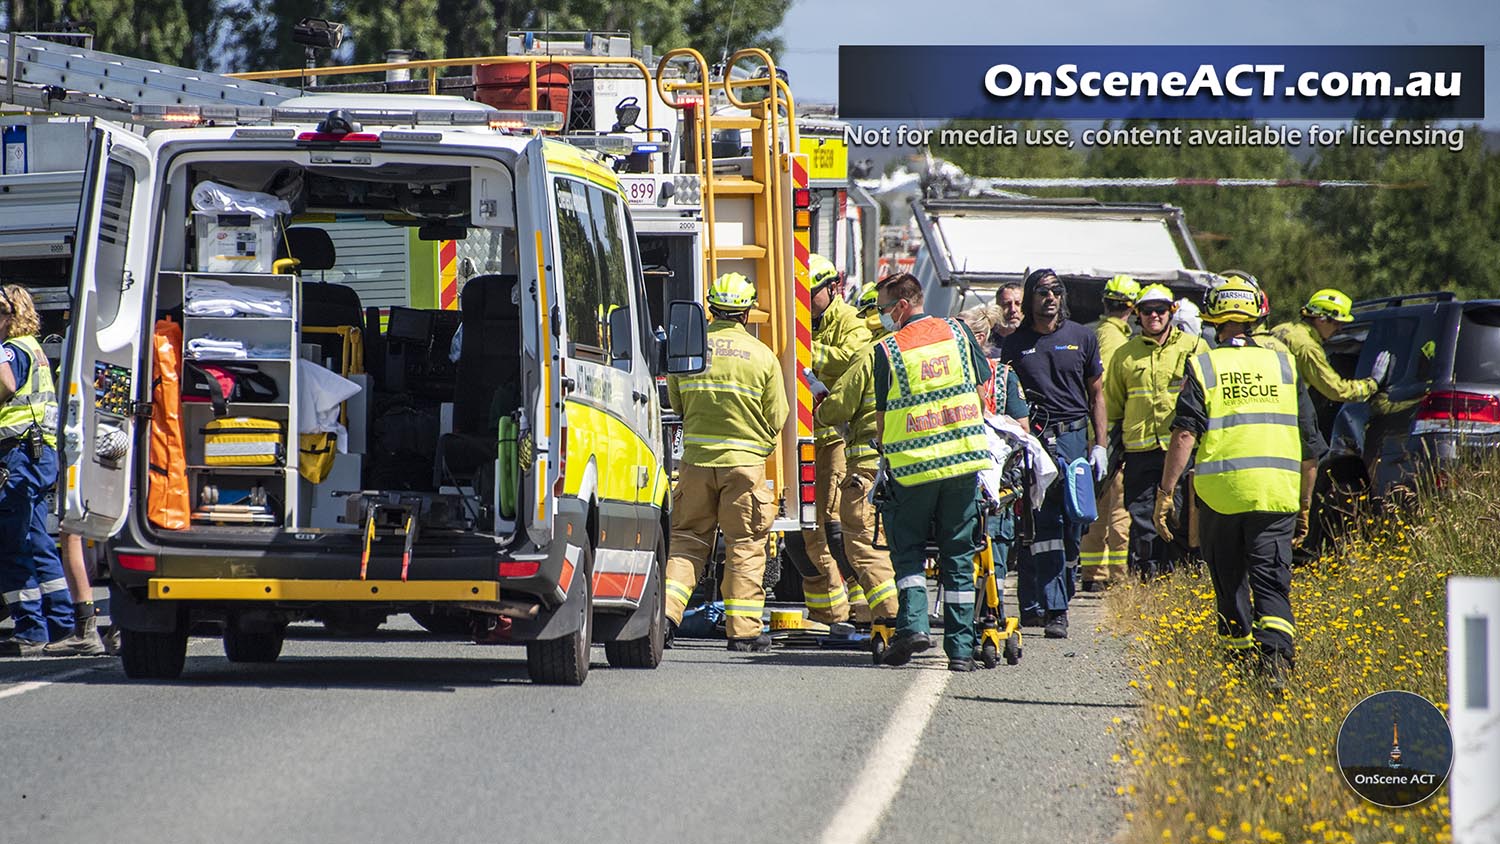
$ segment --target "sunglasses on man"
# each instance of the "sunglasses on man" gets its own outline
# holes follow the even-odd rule
[[[1137,312],[1141,315],[1163,315],[1171,312],[1171,305],[1150,305],[1137,307]]]

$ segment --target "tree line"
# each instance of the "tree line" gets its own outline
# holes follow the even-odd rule
[[[632,35],[635,46],[650,44],[660,53],[681,46],[693,46],[716,60],[728,43],[731,50],[754,46],[777,53],[783,45],[774,35],[792,0],[411,0],[336,0],[332,3],[291,0],[0,0],[0,22],[7,31],[36,31],[61,22],[86,22],[96,49],[184,67],[227,72],[299,67],[304,59],[303,48],[291,40],[292,27],[303,17],[325,18],[347,24],[346,44],[330,61],[340,63],[380,62],[388,49],[417,50],[430,58],[483,56],[504,53],[504,36],[511,31],[623,31]]]
[[[1241,268],[1254,274],[1267,286],[1278,319],[1289,317],[1315,288],[1338,287],[1358,299],[1428,290],[1448,289],[1465,298],[1500,297],[1500,150],[1486,147],[1485,133],[1477,126],[1464,127],[1461,152],[1442,146],[1355,146],[1348,137],[1339,145],[1314,149],[1273,146],[1115,146],[1087,148],[954,146],[932,150],[975,176],[1072,177],[1166,177],[1352,180],[1379,182],[1389,187],[1320,189],[1191,187],[1035,191],[1043,196],[1086,195],[1109,201],[1164,202],[1183,208],[1201,255],[1210,269]],[[1159,122],[1139,121],[1114,125],[1220,128],[1237,124],[1225,121]]]

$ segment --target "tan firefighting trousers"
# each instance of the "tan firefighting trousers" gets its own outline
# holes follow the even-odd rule
[[[1120,469],[1109,479],[1098,502],[1099,516],[1082,539],[1080,545],[1080,561],[1082,580],[1086,582],[1118,582],[1126,576],[1129,551],[1130,516],[1125,506],[1123,483],[1124,472]]]
[[[845,445],[840,439],[815,447],[814,488],[817,526],[813,529],[801,531],[807,556],[819,574],[803,578],[803,590],[809,619],[829,624],[848,620],[850,610],[843,577],[829,548],[824,526],[839,513],[840,486],[846,474]]]
[[[725,544],[725,572],[721,590],[725,606],[727,635],[733,639],[755,638],[761,634],[765,594],[763,585],[768,534],[778,508],[775,494],[766,487],[764,466],[730,467],[704,467],[682,463],[673,493],[671,555],[666,568],[667,616],[677,624],[713,550],[716,529],[723,533]]]
[[[875,506],[867,500],[875,478],[875,470],[855,468],[849,471],[841,487],[840,517],[846,554],[851,566],[855,571],[874,620],[896,619],[898,609],[898,597],[893,566],[887,551],[874,548]]]

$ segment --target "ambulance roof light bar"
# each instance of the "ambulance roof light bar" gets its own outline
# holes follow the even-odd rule
[[[564,124],[563,114],[555,111],[493,110],[440,110],[285,108],[256,106],[139,104],[132,107],[132,116],[136,121],[159,127],[188,127],[206,125],[231,125],[236,126],[299,123],[319,124],[327,119],[331,111],[340,111],[352,122],[364,125],[396,126],[417,125],[465,127],[486,127],[497,130],[560,131]]]

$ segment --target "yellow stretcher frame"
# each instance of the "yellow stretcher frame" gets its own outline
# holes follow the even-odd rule
[[[394,602],[499,602],[500,584],[492,581],[319,580],[263,578],[151,578],[148,582],[148,597],[153,600],[315,602],[335,601]]]

